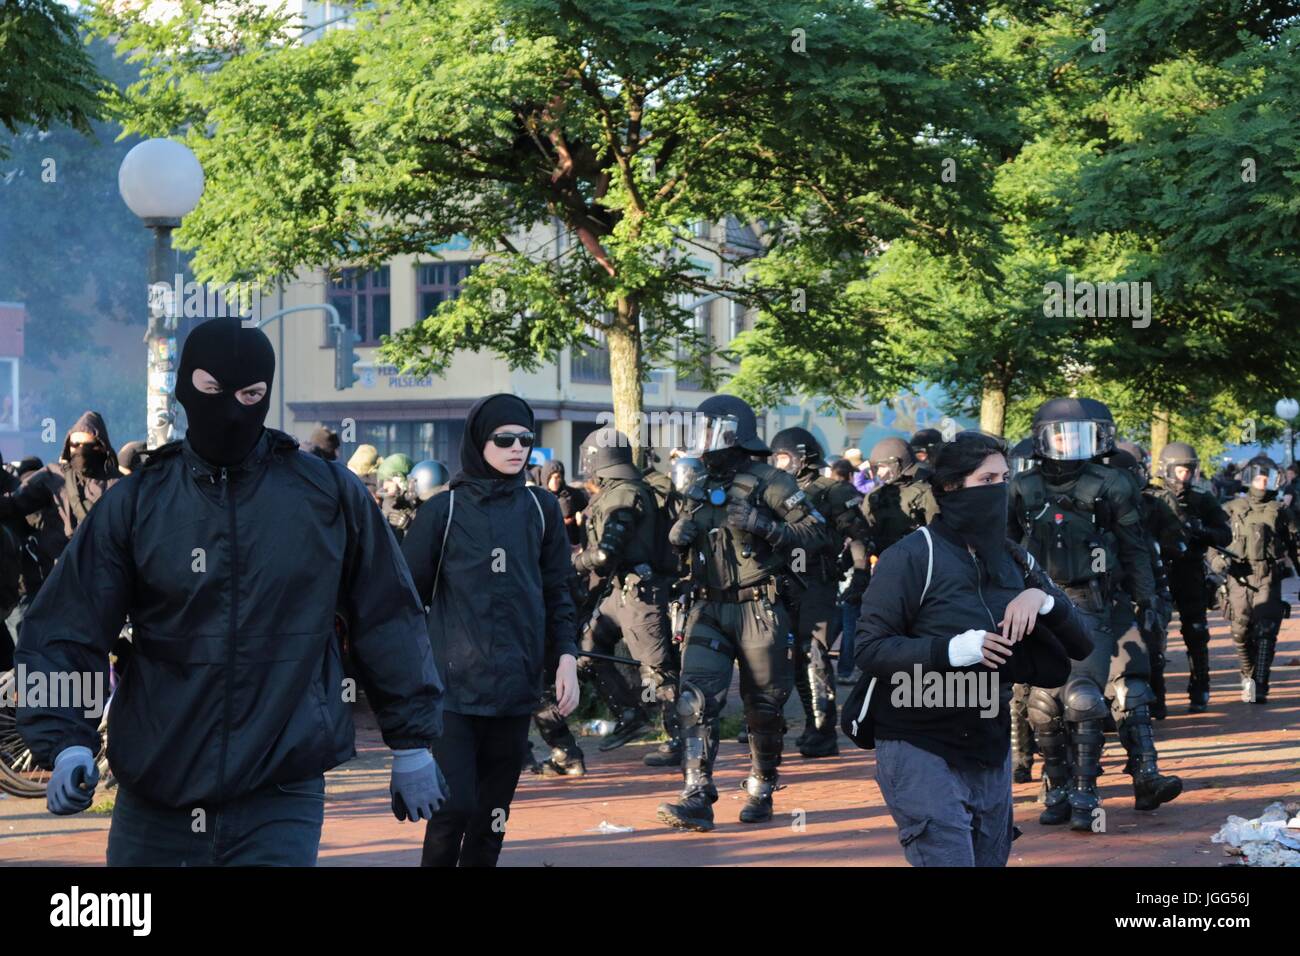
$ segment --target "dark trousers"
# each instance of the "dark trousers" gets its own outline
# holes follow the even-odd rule
[[[308,867],[316,865],[324,814],[325,787],[323,774],[303,781],[274,785],[219,805],[173,808],[158,805],[124,787],[119,787],[113,811],[107,849],[107,862],[110,867],[135,866],[289,866]]]
[[[421,866],[495,866],[503,844],[509,810],[519,779],[531,715],[496,717],[466,715],[443,711],[443,735],[434,742],[433,753],[448,783],[448,802],[427,824]]]
[[[951,765],[941,757],[902,740],[877,740],[876,755],[876,776],[884,799],[899,829],[899,840],[911,866],[957,866],[1002,867],[1007,864],[1013,835],[1013,825],[1010,752],[1000,766],[972,770]]]

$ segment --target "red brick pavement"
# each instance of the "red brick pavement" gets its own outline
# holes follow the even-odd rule
[[[739,744],[724,740],[715,776],[723,795],[716,808],[719,828],[707,835],[669,831],[655,820],[655,806],[680,788],[677,775],[648,769],[639,762],[649,744],[631,745],[606,755],[589,746],[586,778],[554,780],[525,775],[513,806],[502,866],[715,865],[905,865],[892,822],[873,780],[873,755],[847,746],[839,759],[811,761],[787,757],[773,823],[747,827],[736,822],[746,761]],[[1109,735],[1101,785],[1107,813],[1107,833],[1078,834],[1037,825],[1036,783],[1016,786],[1016,820],[1025,833],[1013,846],[1012,865],[1099,865],[1216,866],[1226,859],[1210,838],[1229,814],[1255,817],[1271,800],[1300,798],[1300,666],[1300,621],[1286,623],[1278,653],[1272,702],[1266,708],[1241,704],[1236,700],[1234,659],[1223,622],[1213,626],[1214,697],[1208,713],[1185,714],[1185,660],[1177,634],[1171,636],[1170,718],[1156,725],[1163,770],[1184,776],[1185,795],[1153,814],[1135,813],[1119,745]],[[324,866],[404,866],[418,864],[422,827],[396,823],[388,811],[386,753],[370,720],[360,722],[358,759],[328,775],[329,792],[320,861]],[[98,864],[103,862],[108,817],[87,815],[55,820],[37,801],[0,800],[0,864]],[[634,828],[627,833],[601,833],[601,822]]]

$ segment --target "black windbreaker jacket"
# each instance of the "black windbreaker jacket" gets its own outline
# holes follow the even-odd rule
[[[542,487],[525,487],[523,473],[510,479],[454,478],[452,489],[433,496],[421,506],[401,545],[421,599],[430,606],[428,628],[437,666],[447,682],[446,708],[454,713],[483,716],[514,716],[532,713],[539,706],[544,674],[549,678],[562,654],[576,655],[576,614],[568,582],[571,573],[570,548],[557,498]]]
[[[1027,587],[1023,572],[1010,555],[1019,546],[1009,542],[1003,565],[991,569],[969,552],[958,536],[944,525],[941,515],[928,526],[933,543],[933,567],[928,591],[922,601],[929,550],[922,530],[913,531],[882,554],[864,595],[853,656],[864,673],[880,679],[870,701],[876,739],[902,739],[962,766],[998,765],[1009,749],[1009,703],[1014,682],[1050,688],[1066,683],[1071,659],[1084,660],[1093,646],[1069,598],[1042,572],[1031,584],[1054,596],[1054,607],[1014,649],[1010,659],[997,669],[998,706],[995,716],[981,717],[979,704],[916,707],[905,692],[898,695],[903,705],[895,706],[894,691],[914,683],[918,666],[921,673],[990,672],[983,663],[956,668],[949,665],[948,646],[951,638],[973,628],[996,632],[1010,601]]]
[[[422,609],[392,532],[358,479],[341,466],[301,452],[290,435],[267,429],[244,463],[228,468],[212,467],[183,442],[169,444],[151,455],[147,466],[111,487],[78,529],[24,620],[18,659],[31,672],[100,672],[128,614],[133,625],[135,651],[109,711],[109,760],[120,783],[150,800],[173,808],[224,802],[272,784],[291,782],[322,773],[354,756],[354,729],[344,689],[335,611],[344,615],[357,676],[377,717],[385,742],[392,748],[428,747],[440,732],[442,686],[428,649]],[[17,727],[39,761],[46,767],[68,745],[98,748],[97,722],[74,709],[21,708]]]

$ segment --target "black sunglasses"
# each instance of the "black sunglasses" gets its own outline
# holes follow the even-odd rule
[[[535,436],[533,432],[523,432],[521,433],[495,433],[490,436],[491,440],[496,447],[504,449],[512,447],[517,439],[524,449],[534,446]]]

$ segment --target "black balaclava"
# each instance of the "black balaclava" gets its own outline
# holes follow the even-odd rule
[[[1008,483],[1000,482],[996,484],[965,487],[946,492],[937,498],[942,521],[982,558],[989,568],[1000,568],[1006,551],[1006,531],[1008,516]]]
[[[511,425],[535,430],[534,412],[525,400],[509,393],[498,393],[481,399],[471,408],[467,416],[460,449],[461,471],[452,481],[453,486],[461,483],[466,479],[523,479],[526,468],[517,476],[505,475],[489,465],[483,455],[483,449],[492,434],[498,431],[502,426]]]
[[[177,374],[176,397],[185,409],[188,420],[187,438],[193,451],[213,465],[235,465],[247,457],[261,436],[268,411],[275,368],[275,355],[269,339],[260,329],[244,328],[238,318],[221,318],[207,321],[195,327],[185,341]],[[205,394],[193,387],[192,376],[195,369],[202,369],[214,377],[223,389],[219,394]],[[234,392],[260,382],[266,382],[267,390],[261,401],[252,405],[241,405]]]

